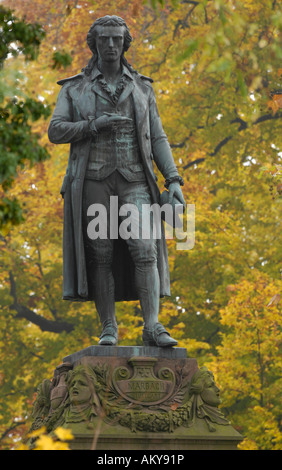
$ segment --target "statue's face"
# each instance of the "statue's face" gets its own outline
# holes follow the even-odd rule
[[[71,403],[75,404],[79,404],[86,403],[90,400],[91,396],[91,392],[90,389],[89,384],[85,376],[81,374],[77,374],[73,379],[71,382],[69,391],[70,399]]]
[[[99,57],[102,61],[109,62],[114,62],[120,59],[123,51],[124,39],[124,27],[120,26],[98,26],[96,33],[96,44]]]

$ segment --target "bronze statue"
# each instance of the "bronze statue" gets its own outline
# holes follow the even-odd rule
[[[111,237],[112,225],[110,203],[111,197],[118,196],[118,210],[124,205],[131,204],[137,208],[137,215],[142,213],[144,207],[155,203],[160,204],[160,195],[153,169],[153,159],[165,179],[165,186],[168,190],[170,203],[175,198],[185,206],[181,188],[183,181],[179,175],[158,112],[151,79],[140,74],[126,61],[124,54],[130,46],[132,38],[125,21],[116,16],[106,16],[94,22],[87,36],[87,43],[93,54],[87,66],[77,75],[59,81],[61,88],[48,131],[50,141],[57,144],[70,143],[69,161],[61,192],[64,199],[63,272],[63,298],[72,301],[94,301],[103,327],[99,344],[116,345],[118,338],[118,329],[115,314],[115,301],[139,300],[144,320],[143,338],[144,344],[165,347],[178,344],[158,321],[159,307],[159,298],[170,294],[170,285],[167,250],[163,226],[161,222],[161,238],[152,237],[152,222],[147,228],[151,237]],[[91,219],[88,210],[94,204],[99,204],[106,209],[107,236],[95,239],[90,238],[87,229]],[[126,219],[123,213],[119,221]]]

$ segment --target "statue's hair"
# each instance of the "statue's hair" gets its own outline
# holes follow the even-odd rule
[[[130,33],[129,29],[125,21],[120,17],[113,15],[107,15],[97,19],[91,26],[87,35],[87,43],[92,53],[93,54],[86,67],[82,69],[86,75],[90,75],[94,65],[98,61],[98,56],[96,42],[96,34],[98,26],[121,26],[125,28],[124,37],[124,43],[123,50],[121,58],[121,62],[128,67],[131,72],[137,73],[124,57],[124,53],[128,50],[130,46],[132,41],[132,37]]]

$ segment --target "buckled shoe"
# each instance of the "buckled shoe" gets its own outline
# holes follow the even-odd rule
[[[144,327],[142,339],[145,346],[170,347],[175,346],[179,343],[174,339],[173,339],[165,328],[161,323],[156,323],[151,330]]]
[[[106,325],[103,329],[103,330],[99,338],[99,345],[116,345],[118,340],[118,328],[113,325]]]

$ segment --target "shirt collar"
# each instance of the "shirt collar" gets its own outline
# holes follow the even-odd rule
[[[91,73],[91,81],[93,81],[97,78],[99,77],[103,77],[103,75],[101,71],[98,68],[97,64],[95,64]],[[125,75],[131,79],[132,81],[133,79],[133,77],[131,73],[127,67],[123,64],[121,64],[122,77],[124,75]]]

